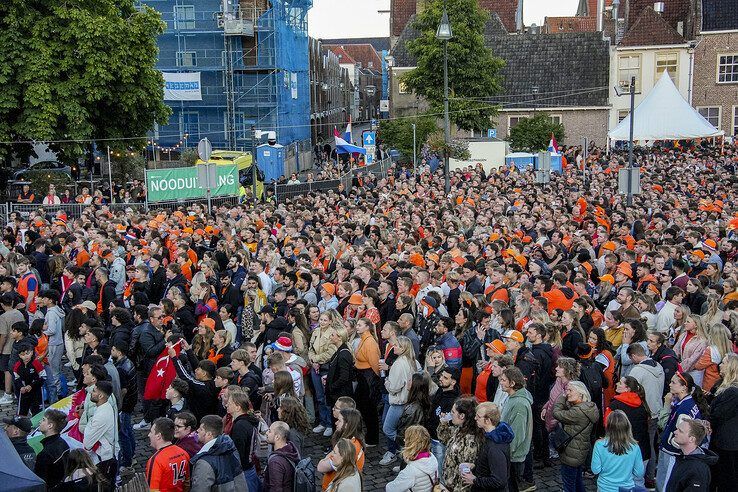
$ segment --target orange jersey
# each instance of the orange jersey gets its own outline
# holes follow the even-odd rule
[[[165,447],[154,453],[148,461],[146,467],[146,478],[150,490],[162,491],[173,491],[180,492],[185,490],[185,486],[189,484],[190,474],[189,455],[181,448],[173,444]]]

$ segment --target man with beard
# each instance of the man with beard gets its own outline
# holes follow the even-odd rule
[[[439,378],[438,389],[432,399],[431,404],[431,411],[427,423],[427,428],[431,437],[431,451],[440,464],[444,462],[445,446],[438,440],[437,431],[441,416],[450,415],[454,402],[458,399],[460,392],[458,385],[459,371],[450,367],[445,367],[440,373]],[[442,467],[439,467],[439,481],[442,480]]]

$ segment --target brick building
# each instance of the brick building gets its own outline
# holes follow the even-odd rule
[[[348,69],[342,66],[338,56],[333,52],[329,50],[318,40],[311,38],[309,43],[310,57],[311,139],[313,144],[327,141],[332,139],[334,126],[343,127],[351,113],[352,103],[353,84]]]
[[[699,4],[699,10],[697,14],[698,41],[694,50],[694,77],[691,103],[712,124],[730,136],[738,135],[738,0],[702,0]]]

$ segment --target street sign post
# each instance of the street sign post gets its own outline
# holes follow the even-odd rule
[[[363,133],[363,145],[364,147],[375,146],[376,144],[376,132],[371,131],[367,131]]]
[[[497,136],[497,130],[495,129],[488,129],[487,132],[487,137],[490,138],[496,138]]]
[[[205,162],[205,165],[198,169],[198,176],[200,180],[200,183],[206,191],[208,207],[208,214],[210,214],[212,210],[211,199],[211,189],[215,181],[215,176],[216,172],[215,165],[211,165],[209,162],[212,152],[212,145],[207,138],[202,138],[198,144],[198,153],[201,160]],[[212,166],[212,174],[210,169]]]

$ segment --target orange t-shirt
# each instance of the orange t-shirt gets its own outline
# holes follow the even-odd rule
[[[181,492],[185,490],[185,486],[189,481],[190,474],[189,455],[181,448],[172,444],[157,451],[148,461],[146,467],[146,478],[149,486],[149,490],[154,490],[170,492]]]
[[[482,403],[488,401],[487,394],[487,384],[488,380],[491,375],[491,364],[488,364],[477,377],[476,385],[475,390],[475,396],[478,403]]]
[[[356,461],[359,472],[362,472],[364,464],[365,458],[363,450],[361,447],[361,443],[355,438],[351,438],[351,441],[354,445],[356,449],[357,459]],[[322,490],[326,490],[334,478],[336,473],[334,470],[323,475],[322,486]]]

